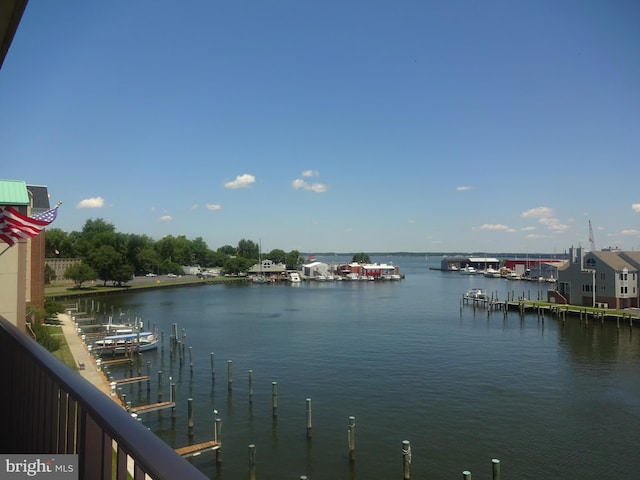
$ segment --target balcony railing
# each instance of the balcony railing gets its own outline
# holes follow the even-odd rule
[[[208,478],[165,443],[134,419],[111,399],[57,359],[37,343],[0,316],[0,435],[0,452],[6,454],[78,454],[78,479],[145,479],[172,480],[177,478],[184,480]]]

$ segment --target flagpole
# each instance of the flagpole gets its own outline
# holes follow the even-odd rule
[[[1,256],[11,247],[11,245],[7,245],[4,250],[3,249],[0,253],[0,257]]]

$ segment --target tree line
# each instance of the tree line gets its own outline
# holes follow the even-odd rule
[[[261,254],[259,245],[251,240],[241,239],[236,246],[225,245],[215,250],[210,249],[200,236],[191,241],[184,236],[166,236],[159,240],[155,240],[147,235],[121,233],[116,231],[114,225],[102,219],[87,219],[81,231],[68,233],[58,228],[47,229],[45,240],[45,258],[79,258],[81,262],[71,266],[65,272],[65,277],[74,281],[77,287],[81,287],[84,282],[95,280],[121,285],[131,280],[135,275],[156,274],[183,274],[183,265],[199,265],[205,268],[220,268],[225,274],[236,274],[245,272],[261,258],[270,260],[276,263],[285,263],[288,269],[297,270],[304,260],[298,251],[294,250],[287,253],[280,249]],[[52,269],[47,268],[45,274],[48,284],[55,274]]]

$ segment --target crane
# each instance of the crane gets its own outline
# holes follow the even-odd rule
[[[588,221],[589,229],[589,240],[591,247],[591,251],[596,251],[596,247],[594,238],[593,231],[592,227],[591,220]]]

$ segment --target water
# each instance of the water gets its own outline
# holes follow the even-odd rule
[[[365,282],[305,283],[298,285],[219,285],[157,290],[107,298],[107,304],[154,323],[165,333],[165,350],[145,353],[143,363],[152,362],[152,385],[149,399],[144,383],[123,389],[134,405],[156,401],[157,370],[164,371],[164,400],[168,398],[168,376],[177,384],[177,418],[173,423],[169,412],[144,414],[143,423],[176,448],[189,444],[185,399],[194,398],[195,443],[212,439],[213,409],[219,410],[222,420],[223,464],[216,470],[214,453],[205,453],[191,461],[209,476],[226,480],[248,477],[248,444],[256,444],[258,479],[298,478],[303,474],[312,479],[399,479],[402,475],[402,440],[410,440],[412,451],[411,478],[450,479],[469,469],[475,478],[491,478],[491,458],[500,458],[503,477],[525,479],[581,479],[636,478],[640,469],[640,331],[592,322],[588,328],[569,318],[564,325],[555,319],[527,315],[523,321],[515,311],[507,316],[460,306],[461,294],[473,287],[480,287],[504,300],[509,293],[536,299],[550,286],[428,270],[428,265],[439,266],[439,257],[427,263],[424,257],[374,258],[399,265],[406,278],[400,282]],[[193,348],[193,369],[191,373],[188,350],[184,365],[169,358],[168,339],[174,323],[186,334],[186,345]],[[356,464],[348,463],[347,430],[348,416],[356,416]],[[312,398],[313,439],[306,441],[305,399]],[[278,384],[278,417],[272,420],[272,384]],[[227,386],[227,361],[232,359],[233,389],[230,395]],[[249,403],[248,370],[254,370],[253,403]],[[215,352],[215,383],[210,368],[210,352]],[[111,369],[116,378],[129,375],[120,367]]]

